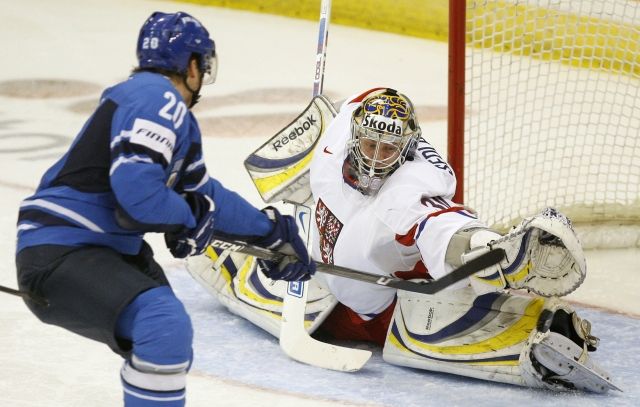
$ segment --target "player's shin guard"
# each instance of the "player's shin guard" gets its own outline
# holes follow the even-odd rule
[[[191,322],[182,304],[175,296],[169,287],[164,286],[149,290],[141,294],[125,308],[118,321],[117,331],[119,336],[131,340],[133,346],[131,359],[126,361],[121,371],[121,375],[124,391],[125,407],[149,407],[153,406],[174,407],[184,406],[186,376],[192,360],[192,342],[193,334]]]

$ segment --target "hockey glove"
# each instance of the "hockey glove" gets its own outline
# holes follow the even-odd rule
[[[206,250],[213,238],[214,224],[213,217],[215,206],[213,200],[208,196],[195,192],[189,192],[185,194],[185,198],[191,209],[196,221],[196,227],[192,229],[184,228],[177,232],[171,232],[165,233],[165,242],[172,255],[177,258],[183,258],[190,256],[201,254]]]
[[[274,280],[297,281],[305,281],[309,280],[316,270],[316,265],[311,259],[304,243],[299,235],[297,226],[294,218],[287,215],[281,215],[277,209],[273,207],[267,207],[262,210],[274,224],[273,229],[269,234],[254,241],[255,244],[269,249],[276,250],[287,255],[279,263],[262,259],[257,259],[258,264],[265,275],[269,278]]]
[[[571,221],[563,214],[552,208],[546,208],[539,214],[526,218],[506,235],[476,234],[472,235],[470,243],[472,250],[463,255],[463,261],[476,257],[484,251],[499,248],[505,250],[507,258],[498,265],[480,271],[469,281],[478,295],[493,291],[504,289],[526,289],[544,297],[563,296],[573,292],[586,278],[586,263],[581,244],[573,229]]]

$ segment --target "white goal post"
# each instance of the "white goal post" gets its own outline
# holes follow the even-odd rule
[[[502,230],[546,206],[554,206],[568,215],[574,222],[585,246],[640,246],[638,230],[640,226],[640,0],[510,0],[496,1],[450,0],[449,136],[448,158],[458,177],[458,190],[455,199],[476,209],[489,224]],[[590,226],[607,227],[615,228],[612,236],[599,236],[585,242],[585,232]]]

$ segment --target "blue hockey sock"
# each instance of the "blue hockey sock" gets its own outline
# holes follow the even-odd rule
[[[121,376],[124,392],[125,407],[150,407],[154,406],[171,407],[180,407],[185,405],[185,389],[187,372],[192,360],[191,346],[193,333],[190,320],[182,304],[175,296],[170,287],[163,286],[146,291],[141,294],[125,308],[118,321],[116,331],[118,336],[132,340],[133,346],[131,359],[126,361],[121,371]]]

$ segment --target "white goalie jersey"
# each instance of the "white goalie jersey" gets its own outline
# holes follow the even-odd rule
[[[413,160],[406,162],[389,177],[375,196],[364,195],[351,186],[348,176],[343,174],[343,165],[347,157],[347,144],[350,134],[350,117],[360,101],[356,98],[346,101],[318,144],[311,167],[311,186],[316,206],[312,222],[313,244],[312,253],[314,258],[329,263],[386,276],[393,274],[405,278],[425,277],[424,266],[432,278],[438,278],[451,271],[452,267],[444,262],[450,237],[460,229],[472,226],[483,226],[471,212],[451,201],[455,189],[456,181],[452,170],[431,145],[421,138]],[[396,290],[333,276],[322,275],[331,291],[339,301],[364,317],[372,316],[384,310],[394,299]],[[422,270],[422,275],[410,272]],[[457,287],[465,284],[464,280]]]

